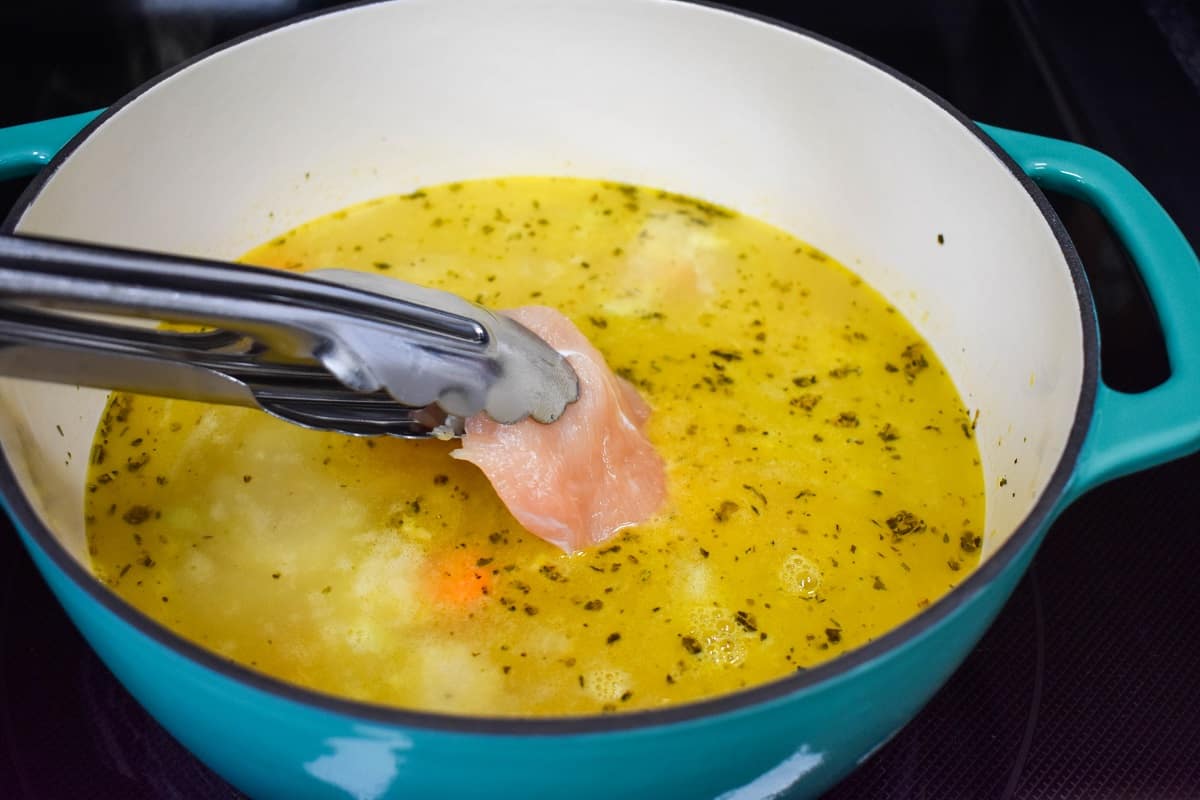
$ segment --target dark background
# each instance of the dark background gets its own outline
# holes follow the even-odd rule
[[[1200,460],[1195,457],[1116,482],[1080,500],[1055,524],[1033,566],[993,628],[951,681],[914,722],[830,794],[834,798],[1173,798],[1200,797],[1200,595],[1195,584],[1200,557]],[[734,5],[770,14],[850,45],[917,79],[977,120],[1090,144],[1121,160],[1158,197],[1196,247],[1200,232],[1200,4],[1183,0],[1088,2],[1037,0],[847,0],[822,3],[741,2]],[[235,792],[200,765],[140,710],[80,640],[48,592],[6,522],[0,524],[0,797],[32,798],[237,797]],[[0,7],[0,126],[102,107],[178,61],[247,30],[333,4],[298,0],[102,0],[91,3],[12,3]],[[1154,386],[1170,373],[1154,320],[1122,251],[1093,211],[1062,198],[1053,198],[1083,258],[1097,296],[1104,347],[1103,375],[1114,387],[1134,391]],[[11,206],[22,186],[0,183],[0,209]]]

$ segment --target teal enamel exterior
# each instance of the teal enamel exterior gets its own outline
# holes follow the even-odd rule
[[[1001,609],[1030,562],[1053,517],[1049,516],[1009,557],[981,567],[979,580],[969,581],[916,620],[869,647],[812,671],[813,679],[780,691],[760,690],[752,702],[709,701],[679,710],[577,721],[509,722],[436,717],[350,703],[293,688],[204,652],[152,624],[104,590],[49,537],[31,534],[39,524],[24,497],[15,494],[3,500],[36,564],[72,620],[119,680],[178,740],[234,785],[254,797],[357,798],[416,797],[626,798],[815,796],[832,785],[914,716],[957,667]],[[1089,436],[1054,510],[1097,483],[1195,450],[1200,442],[1200,406],[1190,411],[1186,402],[1197,376],[1187,356],[1200,348],[1200,318],[1188,318],[1187,305],[1200,297],[1200,266],[1178,229],[1139,184],[1113,161],[1083,147],[994,128],[984,129],[1045,187],[1069,191],[1095,204],[1112,221],[1143,272],[1167,336],[1173,374],[1163,387],[1133,397],[1099,387]],[[95,112],[0,132],[0,154],[36,153],[0,164],[29,172],[93,117]]]
[[[103,111],[96,110],[0,129],[0,181],[24,177],[37,173],[71,138]]]
[[[1094,206],[1114,229],[1138,269],[1156,311],[1167,348],[1171,374],[1166,383],[1138,395],[1119,392],[1100,384],[1088,439],[1077,465],[1066,503],[1100,483],[1195,452],[1200,446],[1200,315],[1200,260],[1172,219],[1141,183],[1113,159],[1095,150],[1074,143],[982,125],[1039,186],[1074,196]]]
[[[489,796],[535,798],[769,797],[789,786],[799,797],[819,794],[855,767],[858,761],[906,723],[950,675],[1002,606],[1025,568],[1027,557],[948,617],[883,656],[829,680],[769,702],[677,723],[586,733],[504,735],[491,732],[447,731],[354,718],[267,692],[204,665],[138,631],[84,592],[21,530],[22,539],[68,615],[119,680],[172,735],[234,785],[254,797],[361,798],[420,797],[476,797],[484,786]]]

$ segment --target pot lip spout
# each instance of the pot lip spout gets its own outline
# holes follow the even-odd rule
[[[129,605],[101,583],[53,535],[21,491],[14,471],[0,445],[0,490],[17,525],[77,589],[145,637],[226,679],[278,699],[352,719],[404,728],[467,734],[514,736],[595,735],[639,731],[707,721],[723,715],[750,712],[810,694],[852,678],[855,673],[926,634],[980,595],[995,579],[1016,568],[1021,556],[1036,547],[1041,533],[1062,509],[1091,420],[1099,383],[1099,346],[1096,316],[1082,263],[1063,225],[1044,194],[995,140],[946,100],[909,77],[867,55],[820,35],[772,17],[703,0],[666,0],[672,4],[689,5],[755,20],[818,42],[877,68],[932,102],[962,125],[1000,160],[1037,206],[1058,242],[1075,288],[1083,340],[1083,373],[1078,402],[1064,452],[1040,498],[1009,538],[961,583],[917,615],[866,644],[820,666],[729,694],[661,709],[582,717],[513,718],[454,715],[408,710],[347,699],[288,683],[228,660],[180,636]],[[217,45],[159,75],[118,100],[87,125],[59,151],[27,187],[0,226],[0,233],[11,236],[52,175],[107,120],[164,80],[217,53],[288,26],[328,15],[351,12],[386,0],[361,0],[286,20]]]

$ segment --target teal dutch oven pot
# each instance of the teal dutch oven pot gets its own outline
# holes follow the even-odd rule
[[[660,0],[403,0],[349,6],[254,34],[194,59],[103,111],[0,131],[0,169],[7,177],[41,170],[5,223],[5,230],[228,259],[309,218],[367,199],[444,181],[511,174],[566,174],[635,182],[704,197],[766,220],[835,255],[888,297],[936,348],[973,414],[988,489],[982,565],[948,594],[885,636],[806,672],[710,700],[659,710],[601,717],[534,719],[471,718],[384,708],[324,695],[273,679],[187,642],[125,604],[89,574],[82,520],[84,460],[105,397],[101,391],[0,380],[3,498],[33,559],[73,621],[121,682],[177,739],[238,788],[256,797],[745,798],[816,795],[845,775],[906,723],[957,667],[1008,598],[1054,517],[1078,495],[1106,480],[1192,452],[1200,442],[1200,264],[1178,229],[1136,179],[1104,155],[1073,144],[976,124],[912,81],[837,44],[784,25],[713,6]],[[1172,376],[1150,392],[1124,395],[1102,384],[1095,312],[1078,256],[1037,185],[1074,195],[1094,205],[1113,225],[1141,273],[1165,335]]]

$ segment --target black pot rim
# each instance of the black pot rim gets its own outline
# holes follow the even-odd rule
[[[90,598],[144,636],[223,677],[289,701],[352,718],[400,727],[472,734],[532,736],[615,733],[693,722],[778,701],[834,680],[886,654],[942,623],[1006,571],[1026,548],[1034,545],[1038,532],[1049,525],[1067,489],[1091,419],[1099,380],[1099,347],[1094,308],[1081,261],[1063,225],[1043,193],[1004,150],[976,124],[940,96],[900,72],[845,45],[786,22],[708,0],[670,0],[685,5],[695,5],[759,21],[830,46],[885,73],[924,96],[954,118],[1005,165],[1043,215],[1060,246],[1074,285],[1083,332],[1083,378],[1079,400],[1064,453],[1039,501],[1005,543],[959,585],[918,614],[865,645],[811,669],[725,695],[664,708],[598,716],[526,718],[453,715],[409,710],[342,698],[277,679],[227,659],[188,640],[137,610],[97,580],[59,541],[38,516],[20,488],[14,470],[0,446],[0,493],[8,502],[11,515],[53,564]],[[267,26],[218,45],[162,73],[119,99],[73,137],[29,184],[0,227],[1,233],[11,235],[51,176],[105,121],[162,81],[219,52],[297,23],[389,0],[358,0]]]

